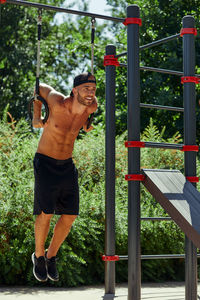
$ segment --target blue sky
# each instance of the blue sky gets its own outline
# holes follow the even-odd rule
[[[106,0],[90,0],[89,9],[90,12],[98,13],[99,14],[103,14],[110,15],[109,12],[106,12],[106,9],[110,7],[107,5],[106,4]]]

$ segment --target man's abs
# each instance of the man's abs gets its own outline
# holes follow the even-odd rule
[[[57,134],[55,133],[57,132],[52,132],[45,128],[41,137],[38,145],[37,152],[56,159],[64,160],[72,157],[73,147],[74,149],[74,142],[78,134],[72,134],[68,132],[65,136]]]

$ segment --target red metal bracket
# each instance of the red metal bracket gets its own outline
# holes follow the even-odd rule
[[[130,148],[128,147],[133,147],[144,148],[145,146],[145,142],[137,141],[126,141],[125,143],[125,147]]]
[[[180,34],[181,38],[184,34],[192,34],[196,36],[197,34],[197,29],[195,28],[182,28]]]
[[[187,176],[186,179],[190,182],[199,182],[199,177],[191,176],[192,177]]]
[[[187,151],[191,151],[198,152],[199,150],[199,146],[195,145],[184,145],[181,150],[181,151],[185,151],[183,152]]]
[[[144,181],[145,177],[145,175],[141,174],[129,174],[125,175],[125,180],[130,181]]]
[[[142,21],[141,18],[126,18],[123,23],[126,27],[127,25],[132,24],[138,24],[140,27],[142,25]]]
[[[118,255],[110,256],[102,255],[102,260],[105,261],[119,261],[119,256]]]
[[[200,82],[200,78],[193,76],[183,76],[185,77],[181,77],[181,81],[182,85],[184,83],[192,82],[196,84],[199,84]]]
[[[105,55],[104,58],[104,66],[108,66],[110,65],[115,66],[119,66],[118,58],[116,57],[114,56],[116,55]]]

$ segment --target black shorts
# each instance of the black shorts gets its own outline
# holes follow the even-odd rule
[[[72,158],[65,160],[57,160],[36,152],[33,163],[34,167],[35,182],[34,193],[34,208],[33,215],[39,215],[42,211],[47,214],[55,214],[59,215],[63,214],[74,215],[78,215],[79,211],[79,197],[78,176],[78,172],[73,162]]]

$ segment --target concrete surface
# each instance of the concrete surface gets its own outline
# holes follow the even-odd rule
[[[37,287],[29,288],[31,287],[0,287],[0,300],[37,300],[35,299],[50,300],[102,300],[105,293],[104,290],[104,286],[89,286],[91,287],[68,288]],[[158,284],[153,283],[153,284],[142,284],[141,299],[144,300],[185,300],[185,287],[184,283],[170,283]],[[128,293],[127,284],[116,285],[116,291],[114,299],[121,300],[127,300]],[[198,291],[200,291],[200,284],[198,287]],[[200,299],[199,295],[197,299]]]

